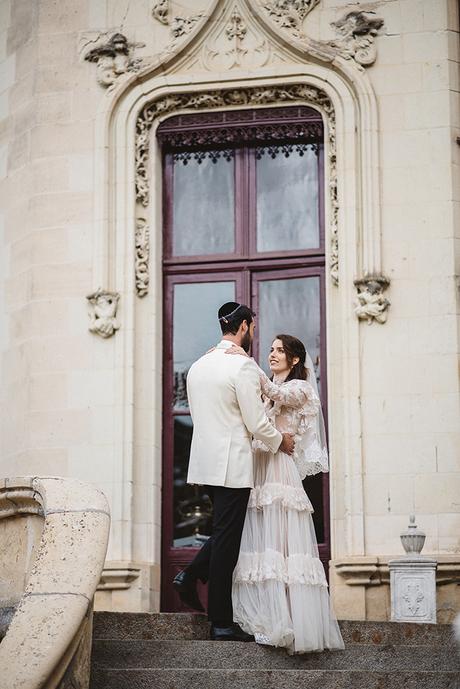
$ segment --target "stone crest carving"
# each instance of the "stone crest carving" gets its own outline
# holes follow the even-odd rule
[[[383,293],[385,289],[389,286],[389,280],[383,276],[369,276],[364,278],[355,280],[354,283],[358,290],[357,301],[355,307],[355,313],[360,320],[367,320],[367,324],[371,324],[375,321],[381,324],[386,322],[388,314],[387,312],[391,302],[387,299]]]
[[[140,71],[142,60],[133,57],[133,49],[140,47],[144,47],[144,44],[138,43],[129,43],[126,37],[120,33],[114,33],[109,39],[105,34],[105,41],[100,34],[96,41],[90,39],[90,44],[96,42],[95,46],[88,50],[88,39],[83,49],[83,54],[85,60],[96,64],[97,72],[97,80],[100,85],[106,88],[113,86],[119,77],[127,73]]]
[[[260,41],[258,35],[251,31],[237,4],[235,4],[224,23],[224,29],[219,32],[210,43],[204,47],[202,54],[202,62],[204,67],[211,71],[217,69],[226,70],[238,67],[254,68],[263,66],[270,58],[270,48],[266,40]]]
[[[226,89],[198,93],[186,93],[166,96],[146,106],[139,114],[136,124],[135,153],[135,172],[136,198],[140,212],[149,204],[148,160],[149,156],[149,134],[155,119],[161,115],[182,110],[194,110],[219,108],[231,106],[252,106],[274,104],[298,103],[317,106],[322,111],[326,124],[329,173],[329,191],[331,214],[330,222],[331,244],[330,252],[331,256],[330,269],[331,278],[334,284],[338,284],[338,208],[335,112],[331,101],[325,92],[315,86],[304,84],[293,84],[286,86],[260,86],[252,88]]]
[[[315,6],[319,4],[320,0],[271,0],[262,4],[268,14],[280,27],[288,29],[298,36],[302,36],[302,22],[308,14]]]
[[[136,221],[135,242],[135,281],[137,294],[141,297],[148,293],[149,275],[149,255],[150,251],[149,236],[149,226],[144,218],[138,217]]]
[[[375,62],[377,55],[377,50],[375,42],[375,38],[382,27],[384,23],[383,19],[376,16],[374,12],[354,11],[348,13],[341,19],[331,24],[331,25],[341,37],[330,44],[339,48],[341,56],[347,59],[354,59],[356,63],[362,67],[369,66]]]
[[[90,322],[89,329],[92,332],[104,338],[107,338],[113,335],[115,331],[119,329],[120,325],[116,317],[120,293],[106,290],[99,288],[98,290],[86,296],[88,301]]]

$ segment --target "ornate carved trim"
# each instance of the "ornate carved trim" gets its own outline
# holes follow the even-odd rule
[[[153,5],[151,11],[153,18],[157,20],[161,23],[167,25],[169,24],[169,13],[170,9],[169,4],[169,0],[157,0]]]
[[[389,279],[383,276],[367,276],[363,278],[355,280],[354,283],[358,290],[355,308],[355,313],[360,320],[367,320],[369,325],[375,321],[381,324],[385,323],[388,315],[387,311],[391,303],[383,294],[384,290],[387,289],[390,283]]]
[[[96,41],[96,46],[87,52],[83,48],[84,60],[95,63],[97,67],[97,82],[106,88],[113,86],[117,79],[122,75],[131,72],[138,72],[141,66],[142,60],[133,58],[133,48],[144,47],[145,44],[139,43],[129,43],[126,37],[120,33],[115,33],[109,39],[102,43],[101,36]]]
[[[303,84],[296,84],[281,87],[272,86],[248,88],[215,90],[207,92],[167,95],[145,106],[138,116],[136,124],[135,157],[135,172],[136,198],[140,215],[149,202],[148,160],[149,156],[149,136],[151,128],[156,118],[171,112],[185,110],[210,110],[214,108],[256,106],[279,103],[308,104],[316,106],[322,111],[327,127],[329,171],[329,190],[331,213],[330,223],[331,239],[331,255],[330,272],[333,283],[338,285],[338,210],[335,113],[331,100],[325,92],[315,86]]]
[[[138,296],[142,297],[148,293],[149,277],[149,254],[150,252],[149,227],[145,219],[139,216],[136,220],[135,243],[135,277],[136,289]]]
[[[262,6],[269,19],[273,21],[277,26],[302,42],[308,52],[313,52],[329,60],[339,56],[347,60],[353,60],[358,68],[362,71],[364,67],[370,66],[375,62],[377,55],[377,48],[375,42],[375,38],[385,22],[372,11],[357,10],[346,13],[340,20],[331,23],[339,38],[333,40],[315,40],[308,37],[304,32],[302,26],[303,21],[310,11],[319,4],[319,0],[271,0],[267,2],[263,2]]]
[[[279,26],[289,30],[295,35],[299,37],[303,36],[302,27],[302,23],[308,14],[315,6],[319,4],[320,0],[271,0],[268,2],[264,2],[263,6],[271,19]]]
[[[120,296],[119,292],[112,292],[99,288],[97,291],[87,296],[90,321],[89,330],[102,337],[107,338],[113,335],[115,331],[119,329],[120,325],[116,317],[117,308]]]
[[[392,560],[392,556],[365,556],[361,557],[353,557],[335,560],[330,563],[349,586],[354,586],[358,585],[365,586],[372,586],[386,584],[390,583],[389,561]],[[460,559],[459,555],[450,556],[448,555],[436,554],[435,557],[438,563],[436,578],[437,587],[453,583],[460,583]]]
[[[353,11],[348,13],[341,19],[331,24],[339,36],[339,38],[330,44],[339,48],[341,56],[347,59],[354,59],[357,64],[362,68],[370,65],[375,62],[377,55],[377,48],[375,42],[375,38],[382,27],[384,23],[383,19],[376,16],[375,12]]]
[[[218,69],[227,70],[236,67],[246,67],[251,68],[260,67],[266,64],[271,54],[270,45],[264,40],[251,45],[251,40],[247,40],[249,36],[253,36],[256,41],[258,37],[250,29],[236,4],[225,22],[225,29],[219,33],[211,43],[211,47],[205,46],[202,52],[202,62],[204,67],[211,71]],[[225,50],[225,38],[230,42],[231,46]],[[224,47],[219,39],[224,35]]]

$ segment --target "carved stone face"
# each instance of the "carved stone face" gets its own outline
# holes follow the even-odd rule
[[[117,305],[117,300],[114,296],[106,294],[102,294],[96,297],[94,308],[94,311],[97,318],[111,318],[115,316],[116,309]]]

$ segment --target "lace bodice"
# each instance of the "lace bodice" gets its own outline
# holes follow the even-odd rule
[[[320,401],[314,389],[308,381],[300,380],[293,380],[279,384],[272,382],[263,371],[259,368],[261,388],[265,398],[265,406],[267,415],[270,420],[281,433],[292,433],[295,437],[295,447],[293,458],[301,478],[321,472],[328,471],[328,461],[327,448],[323,447],[318,429],[318,414],[320,410]],[[253,441],[253,448],[267,451],[266,447],[259,441]]]

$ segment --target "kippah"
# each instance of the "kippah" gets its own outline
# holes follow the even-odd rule
[[[241,304],[237,304],[239,305],[230,313],[224,316],[222,316],[217,320],[222,321],[228,325],[229,319],[231,319],[241,306]]]

